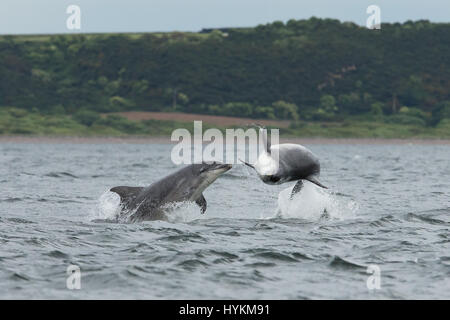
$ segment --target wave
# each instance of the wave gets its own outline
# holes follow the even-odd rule
[[[353,262],[350,261],[339,256],[334,256],[332,260],[331,260],[329,264],[330,266],[331,267],[339,269],[366,269],[367,267],[363,265]]]
[[[32,199],[28,197],[22,198],[15,197],[11,197],[9,198],[5,198],[7,199],[0,200],[0,202],[19,202],[25,200]]]
[[[411,213],[408,213],[406,216],[406,220],[409,221],[413,221],[413,222],[418,220],[423,222],[435,225],[450,225],[450,222],[435,218],[433,215],[427,215]]]
[[[68,172],[50,172],[50,173],[43,175],[46,177],[59,178],[63,177],[78,178],[77,176]]]
[[[12,222],[16,224],[34,224],[35,222],[25,219],[21,218],[14,217],[12,218],[8,218],[7,221]]]

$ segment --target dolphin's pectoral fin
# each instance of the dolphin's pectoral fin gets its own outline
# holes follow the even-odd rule
[[[291,193],[290,200],[292,200],[295,194],[299,193],[303,187],[303,182],[302,180],[298,180],[296,184],[294,186]]]
[[[329,188],[320,183],[316,177],[314,176],[310,176],[305,179],[306,180],[307,180],[313,183],[322,188],[327,189]]]
[[[109,190],[116,193],[120,196],[121,200],[122,203],[126,203],[131,201],[132,200],[141,192],[143,188],[141,187],[136,187],[118,186],[120,187],[115,187]]]
[[[197,205],[199,205],[201,209],[201,213],[204,214],[206,212],[207,206],[207,202],[203,195],[203,194],[195,201]]]

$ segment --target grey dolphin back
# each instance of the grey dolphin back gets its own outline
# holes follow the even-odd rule
[[[309,176],[316,175],[320,174],[320,164],[316,156],[309,150],[301,146],[296,147],[292,148],[287,145],[281,145],[279,151],[280,167],[281,171],[285,174],[293,174],[292,178],[295,180],[301,179],[305,179]]]
[[[322,188],[329,189],[318,180],[318,176],[320,175],[320,163],[318,159],[311,151],[301,146],[298,147],[293,149],[288,147],[280,149],[280,165],[283,171],[294,175],[290,178],[293,180],[298,180],[303,179],[311,182]],[[298,193],[301,189],[303,185],[302,183],[299,183],[297,187],[298,188],[294,188],[294,193]]]

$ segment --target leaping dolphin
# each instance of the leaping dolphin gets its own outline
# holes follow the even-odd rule
[[[232,166],[228,164],[224,164],[216,162],[203,162],[203,163],[189,165],[152,184],[147,187],[136,187],[118,186],[109,190],[116,193],[121,197],[122,213],[132,213],[127,221],[136,222],[147,220],[166,220],[167,204],[180,202],[191,201],[196,203],[200,206],[202,215],[206,211],[207,203],[202,193],[205,189],[217,179],[220,175],[229,170]]]
[[[303,146],[298,144],[283,144],[271,145],[267,138],[267,131],[264,127],[259,129],[263,139],[264,151],[258,158],[255,164],[253,165],[241,160],[246,165],[254,169],[262,181],[267,184],[280,184],[292,181],[297,181],[291,193],[291,198],[303,188],[303,180],[307,180],[323,188],[327,189],[327,187],[320,183],[318,179],[320,172],[320,164],[318,158],[309,150]]]

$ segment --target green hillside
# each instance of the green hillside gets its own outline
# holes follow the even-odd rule
[[[347,121],[383,123],[387,126],[402,125],[423,128],[447,128],[450,116],[450,23],[441,24],[422,21],[391,24],[383,24],[381,30],[369,30],[351,23],[342,23],[336,20],[311,18],[306,20],[273,23],[250,28],[208,30],[198,33],[176,33],[9,36],[0,36],[0,108],[16,107],[44,115],[77,115],[89,112],[144,111],[175,111],[256,118],[293,119],[293,132],[305,122],[340,122]]]

